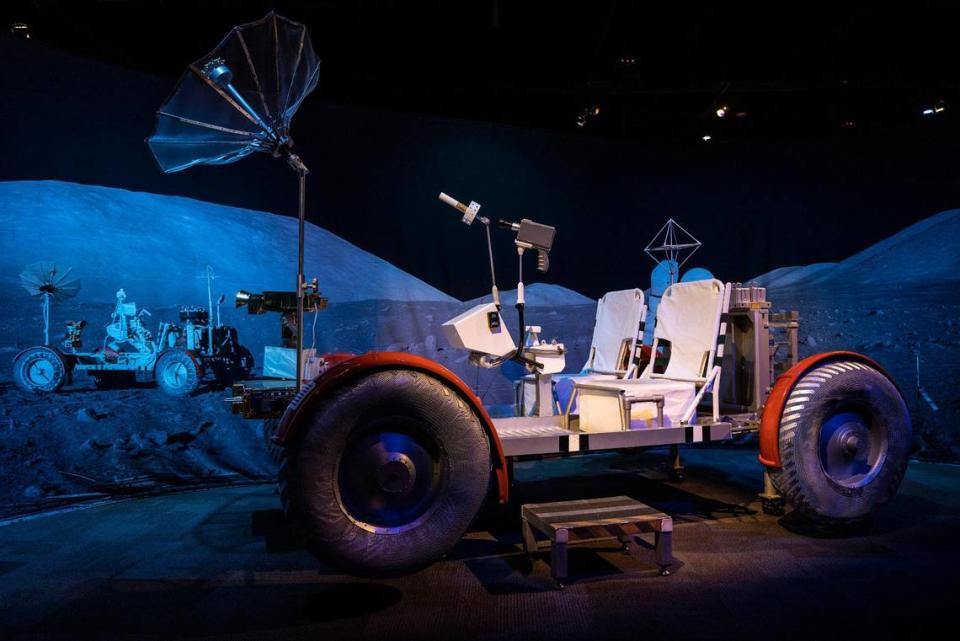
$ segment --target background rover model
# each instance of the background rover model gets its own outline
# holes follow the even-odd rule
[[[196,390],[202,380],[207,379],[226,384],[248,376],[254,361],[249,350],[238,342],[237,331],[234,327],[210,323],[209,311],[201,307],[183,307],[179,313],[180,325],[161,321],[155,337],[144,325],[142,317],[151,315],[147,311],[126,300],[126,293],[121,288],[117,293],[117,302],[102,347],[94,351],[82,351],[82,334],[87,321],[68,321],[64,341],[59,346],[42,345],[29,348],[19,353],[13,361],[14,380],[21,389],[33,392],[54,392],[70,381],[74,372],[85,372],[95,380],[98,387],[108,387],[131,383],[136,380],[155,380],[163,391],[174,396],[184,396]]]
[[[594,348],[585,370],[567,381],[573,388],[565,403],[554,402],[551,379],[564,355],[562,345],[512,340],[501,316],[494,282],[494,302],[473,308],[443,326],[450,344],[469,350],[474,363],[491,367],[510,359],[525,363],[537,388],[536,415],[493,419],[467,383],[438,363],[413,354],[386,352],[329,356],[324,371],[297,393],[273,389],[261,400],[262,390],[234,385],[234,408],[250,417],[273,417],[286,405],[279,423],[265,423],[282,458],[280,487],[283,505],[313,553],[329,564],[355,574],[380,575],[407,572],[433,562],[455,545],[490,496],[503,503],[508,499],[512,464],[514,460],[616,449],[671,446],[676,474],[682,472],[677,445],[727,440],[739,434],[759,431],[760,459],[764,472],[763,511],[777,513],[786,501],[807,518],[832,525],[863,521],[896,493],[907,465],[912,425],[901,393],[884,369],[867,357],[853,352],[829,352],[797,360],[797,313],[773,314],[762,290],[709,280],[671,285],[660,300],[649,357],[644,363],[637,339],[643,335],[645,311],[642,292],[628,289],[628,297],[641,307],[629,334],[614,337],[615,347],[604,370],[590,371]],[[536,249],[545,268],[553,232],[526,221],[515,225],[517,251]],[[463,213],[465,224],[480,220],[489,232],[489,220],[477,216],[478,204],[467,205],[440,196]],[[533,329],[523,325],[523,278],[517,286],[521,334]],[[597,327],[601,327],[604,308],[613,291],[598,304]]]

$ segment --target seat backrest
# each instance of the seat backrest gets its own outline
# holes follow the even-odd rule
[[[669,359],[663,374],[652,373],[652,365],[646,375],[653,377],[698,381],[702,381],[712,369],[716,353],[721,323],[729,305],[729,289],[718,279],[676,283],[665,291],[657,310],[653,347],[655,355],[659,341],[670,341]]]
[[[612,372],[622,368],[621,358],[624,342],[629,342],[628,354],[632,355],[642,329],[641,324],[644,317],[644,293],[639,289],[624,290],[608,292],[598,301],[595,325],[589,355],[583,370],[592,370]]]

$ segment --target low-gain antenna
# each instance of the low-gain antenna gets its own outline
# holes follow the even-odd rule
[[[461,221],[468,226],[472,224],[474,220],[479,220],[484,226],[486,234],[489,262],[491,276],[492,286],[491,290],[493,302],[499,311],[501,307],[495,272],[494,260],[490,230],[491,220],[484,216],[478,215],[481,205],[473,200],[469,205],[462,204],[454,198],[441,191],[438,197],[443,202],[455,208],[463,214]]]
[[[656,264],[651,273],[651,285],[647,312],[655,317],[660,300],[667,288],[680,281],[680,267],[700,248],[701,243],[672,218],[669,218],[643,250]],[[647,345],[651,344],[653,339],[654,323],[648,323],[645,328],[643,342]],[[701,269],[695,278],[710,277],[709,273]],[[696,268],[690,272],[698,272]]]
[[[207,310],[209,322],[213,322],[213,310],[212,287],[213,280],[217,278],[211,265],[207,264],[204,271],[204,274],[198,278],[204,278],[206,282],[208,297],[208,305]],[[208,352],[213,353],[213,331],[207,331],[208,341]]]
[[[671,285],[679,281],[679,270],[700,247],[701,243],[678,223],[670,217],[644,249],[645,253],[653,259],[658,265],[664,261],[669,261]]]
[[[81,288],[81,281],[72,275],[72,267],[61,269],[51,262],[47,261],[43,261],[27,265],[20,275],[21,284],[32,297],[41,298],[42,315],[44,326],[44,346],[49,344],[50,307],[52,302],[59,302],[76,296]]]

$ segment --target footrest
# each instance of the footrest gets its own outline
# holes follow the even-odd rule
[[[642,532],[654,532],[655,559],[663,574],[669,574],[668,568],[672,563],[672,517],[645,504],[625,496],[538,504],[526,504],[521,507],[524,547],[528,555],[541,547],[536,538],[535,530],[547,537],[551,551],[551,575],[559,583],[568,576],[567,547],[569,543],[616,539],[621,541],[632,554],[636,555],[639,550],[637,540]]]

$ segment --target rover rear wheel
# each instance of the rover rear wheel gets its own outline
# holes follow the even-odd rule
[[[158,358],[155,368],[155,377],[158,384],[163,391],[169,395],[179,397],[188,395],[198,388],[201,375],[198,364],[191,354],[182,348],[173,348],[166,351]]]
[[[59,390],[64,384],[68,375],[68,365],[64,358],[58,351],[46,346],[38,346],[25,350],[16,357],[13,364],[13,375],[15,382],[22,390],[35,393],[54,392]]]
[[[907,467],[911,441],[911,423],[904,400],[895,386],[883,373],[865,363],[844,360],[824,363],[808,371],[798,380],[786,401],[780,423],[779,443],[782,468],[769,470],[777,488],[796,509],[813,520],[830,524],[852,524],[864,520],[895,495]]]
[[[491,476],[490,446],[479,418],[457,393],[433,376],[411,370],[388,370],[371,374],[341,389],[319,403],[302,440],[293,448],[285,448],[281,472],[281,496],[286,511],[314,554],[328,564],[356,575],[377,576],[394,575],[414,571],[436,560],[456,544],[479,511],[486,496]]]

